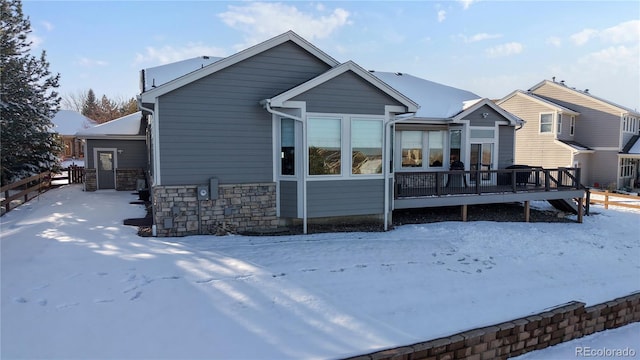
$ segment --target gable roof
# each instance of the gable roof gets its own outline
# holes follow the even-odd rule
[[[98,123],[76,111],[70,110],[59,110],[52,119],[53,126],[50,131],[63,135],[73,135],[79,132],[97,125]]]
[[[496,102],[499,105],[512,98],[516,96],[520,96],[556,111],[570,115],[580,115],[580,113],[566,107],[560,105],[548,100],[538,96],[530,92],[525,92],[521,90],[516,90],[511,93]]]
[[[371,71],[373,75],[395,89],[418,103],[420,107],[416,113],[414,118],[435,119],[448,119],[464,110],[464,102],[471,100],[476,100],[482,98],[475,93],[441,84],[410,75],[406,73],[398,73]]]
[[[264,101],[268,102],[271,107],[282,107],[285,101],[287,101],[350,70],[364,80],[368,82],[407,107],[408,112],[416,112],[420,108],[418,104],[404,94],[389,85],[362,68],[353,61],[350,61],[336,66],[322,74],[304,83]]]
[[[202,68],[175,79],[140,94],[142,102],[147,103],[154,102],[155,98],[162,95],[235,64],[286,42],[290,41],[296,44],[315,56],[333,68],[340,63],[310,43],[291,30],[282,34],[215,62]]]
[[[497,112],[502,116],[512,125],[516,125],[523,124],[524,120],[513,114],[503,109],[491,100],[487,98],[483,98],[478,101],[473,102],[467,105],[465,109],[451,119],[454,121],[458,121],[464,119],[468,115],[474,112],[483,106],[487,106],[491,108]]]
[[[140,135],[140,130],[142,114],[139,110],[138,112],[124,116],[120,118],[109,121],[96,126],[76,133],[77,136],[83,138],[111,138],[115,137],[122,138],[140,138],[144,139],[146,135]]]
[[[636,116],[640,116],[640,113],[634,110],[593,95],[587,91],[581,91],[567,86],[563,83],[558,83],[554,81],[544,80],[529,89],[529,92],[534,92],[539,88],[545,85],[549,85],[568,92],[576,94],[582,97],[590,99],[610,108],[616,111],[619,111],[623,113],[628,113],[632,114]]]
[[[164,84],[170,81],[202,68],[223,59],[222,57],[202,56],[166,64],[141,70],[141,93]]]

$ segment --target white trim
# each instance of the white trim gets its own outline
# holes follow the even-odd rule
[[[621,150],[617,147],[591,147],[592,150],[599,151],[615,151],[617,152]]]
[[[88,135],[86,136],[78,136],[78,138],[92,140],[146,140],[146,136],[142,135],[131,136],[125,135],[108,135],[102,136]]]
[[[523,122],[523,120],[513,114],[510,113],[503,109],[491,100],[486,98],[484,98],[475,103],[471,106],[452,118],[452,122],[457,122],[461,120],[485,105],[491,108],[497,112],[502,116],[508,121],[510,125],[517,125]]]
[[[539,112],[538,115],[538,119],[537,124],[538,122],[538,127],[537,131],[539,135],[555,135],[555,131],[554,127],[556,123],[555,120],[555,112]],[[542,132],[542,115],[550,115],[552,116],[550,126],[551,126],[550,131],[548,131]]]
[[[161,185],[160,153],[159,119],[159,98],[156,98],[154,102],[154,113],[150,116],[152,116],[151,126],[153,149],[153,177],[154,181],[153,185],[156,186]]]
[[[188,84],[233,65],[241,61],[249,58],[289,41],[293,42],[301,47],[328,65],[334,67],[340,63],[292,31],[289,31],[282,34],[222,59],[203,68],[144,92],[140,95],[143,102],[148,103],[153,102],[152,100],[171,91],[175,90]]]
[[[349,61],[340,65],[336,66],[328,71],[304,83],[274,97],[269,100],[272,107],[282,107],[283,103],[326,82],[348,71],[352,71],[360,77],[407,107],[407,112],[417,112],[419,105],[398,91],[382,81],[378,78],[362,68],[353,61]]]
[[[98,156],[98,152],[113,152],[114,156],[113,157],[113,170],[114,190],[117,186],[116,180],[116,170],[118,167],[117,159],[118,160],[118,148],[93,148],[93,152],[94,168],[96,172],[96,190],[100,190],[99,177]]]
[[[575,154],[590,154],[596,152],[592,149],[588,149],[580,150],[575,148],[570,145],[563,142],[557,139],[554,139],[554,143],[563,147],[564,147],[572,152],[572,156]]]

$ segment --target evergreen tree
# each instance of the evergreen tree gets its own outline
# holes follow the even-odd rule
[[[100,111],[94,91],[91,89],[89,89],[86,95],[86,97],[82,107],[81,114],[91,119],[97,121],[97,117]]]
[[[99,123],[104,123],[119,117],[120,115],[118,109],[118,105],[113,101],[106,97],[106,95],[103,95],[100,102],[99,109],[99,116],[97,116],[95,120]]]
[[[38,58],[30,54],[31,43],[27,39],[31,26],[29,19],[24,17],[21,0],[0,0],[0,156],[1,166],[0,183],[4,185],[47,170],[56,171],[58,166],[57,155],[62,149],[56,136],[50,131],[53,125],[51,119],[59,109],[60,97],[55,90],[59,85],[59,74],[51,75],[44,50]]]

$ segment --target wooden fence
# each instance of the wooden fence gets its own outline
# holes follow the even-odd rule
[[[599,195],[604,197],[604,200],[598,199],[590,198],[590,203],[599,203],[604,204],[604,208],[608,209],[609,206],[617,206],[638,209],[640,209],[640,196],[634,195],[629,195],[614,193],[607,191],[599,191],[591,189],[590,191],[591,195]],[[613,200],[611,198],[617,198]],[[630,200],[636,200],[634,201],[628,201]]]
[[[80,184],[84,182],[85,168],[81,166],[72,165],[67,168],[61,169],[58,174],[54,175],[53,180],[57,180],[56,181],[59,186],[59,181],[63,180],[67,180],[68,184]]]
[[[0,192],[4,195],[0,205],[4,210],[3,215],[16,207],[38,196],[41,192],[45,191],[50,187],[51,179],[51,172],[44,172],[37,175],[32,176],[11,184],[6,185],[0,188]],[[22,202],[16,201],[17,200],[22,200]]]

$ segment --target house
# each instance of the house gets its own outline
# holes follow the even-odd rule
[[[77,111],[69,110],[59,110],[52,119],[53,127],[51,131],[57,133],[60,137],[62,143],[63,149],[62,153],[60,157],[64,160],[72,159],[74,160],[80,160],[84,158],[84,149],[80,140],[74,135],[79,131],[85,130],[97,125],[95,121],[86,117]]]
[[[76,136],[84,141],[84,151],[87,155],[85,161],[85,191],[91,191],[108,189],[123,190],[137,190],[141,187],[146,188],[146,175],[149,161],[146,143],[146,119],[142,117],[142,112],[138,112],[77,132]]]
[[[540,82],[527,91],[516,90],[498,101],[497,105],[525,120],[523,127],[516,132],[516,163],[546,167],[571,167],[580,168],[582,183],[588,186],[613,189],[637,187],[640,152],[634,145],[638,139],[640,120],[640,113],[595,96],[587,90],[578,90],[554,79]]]
[[[536,193],[515,182],[517,170],[505,170],[514,160],[514,133],[521,120],[488,100],[466,91],[449,87],[405,74],[366,71],[353,61],[341,63],[291,31],[225,58],[196,58],[181,64],[170,81],[161,67],[141,71],[141,93],[137,99],[148,124],[149,179],[153,205],[154,235],[175,236],[268,230],[282,225],[301,224],[306,233],[308,223],[338,218],[348,221],[375,220],[389,226],[394,209],[454,205],[500,202],[582,196],[582,190],[551,181],[566,173],[566,178],[576,175],[567,170],[562,173],[536,173]]]

